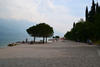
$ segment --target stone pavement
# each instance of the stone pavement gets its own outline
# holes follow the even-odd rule
[[[26,46],[19,46],[19,45],[15,47],[9,48],[0,49],[0,67],[100,67],[100,47],[92,45],[88,45],[84,43],[81,43],[69,41],[65,40],[67,41],[61,42],[56,42],[51,44],[45,45],[38,45],[28,46],[30,45]],[[5,50],[8,50],[8,52],[5,52]],[[10,53],[9,51],[10,49]]]

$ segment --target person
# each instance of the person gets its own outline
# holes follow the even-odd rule
[[[91,46],[92,44],[92,40],[88,39],[88,42]]]
[[[27,44],[28,40],[26,37],[26,42]]]

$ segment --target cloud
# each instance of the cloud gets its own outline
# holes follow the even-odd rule
[[[38,11],[37,10],[37,4],[35,0],[28,0],[30,1],[26,0],[2,0],[4,1],[0,0],[0,3],[4,4],[3,5],[2,4],[0,8],[2,11],[3,12],[0,11],[1,15],[0,13],[1,16],[0,17],[3,18],[8,18],[6,19],[10,18],[17,19],[18,20],[23,19],[27,20],[32,21],[32,20],[36,22],[39,18],[40,15]]]
[[[72,23],[77,20],[80,18],[78,16],[77,18],[71,14],[70,13],[70,9],[67,8],[67,6],[59,4],[55,4],[55,1],[58,2],[56,1],[61,1],[59,0],[0,0],[0,18],[9,19],[24,20],[26,20],[38,23],[43,22],[47,23],[54,27],[55,30],[59,32],[64,33],[72,28]]]

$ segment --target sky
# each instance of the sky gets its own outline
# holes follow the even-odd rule
[[[85,14],[85,8],[86,6],[90,6],[92,1],[93,0],[0,0],[0,19],[6,19],[4,20],[8,19],[19,20],[17,21],[24,20],[29,21],[30,24],[30,22],[33,23],[37,24],[40,23],[44,23],[44,22],[48,24],[53,27],[57,34],[57,32],[64,34],[72,28],[73,22],[76,22],[80,20],[80,18],[83,18],[84,20]],[[97,2],[98,1],[100,4],[100,0],[94,0]],[[17,23],[16,21],[15,23]]]

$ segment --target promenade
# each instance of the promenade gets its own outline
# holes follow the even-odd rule
[[[86,43],[81,43],[65,40],[67,41],[60,42],[60,41],[49,44],[39,44],[33,45],[25,44],[21,44],[13,47],[3,48],[0,49],[0,67],[100,67],[100,48],[99,46],[84,44]]]

